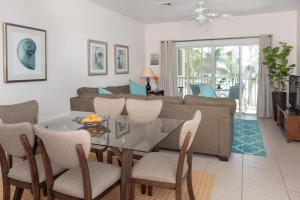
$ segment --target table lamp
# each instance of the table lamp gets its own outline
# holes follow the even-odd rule
[[[154,74],[151,68],[149,67],[145,67],[147,68],[144,68],[142,75],[142,77],[147,78],[146,91],[148,91],[146,92],[151,91],[150,78],[154,76]]]

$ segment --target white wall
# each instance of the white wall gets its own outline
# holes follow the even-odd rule
[[[76,95],[76,89],[83,86],[114,85],[128,84],[129,78],[139,81],[141,73],[145,62],[144,45],[145,28],[143,24],[127,18],[107,9],[101,7],[87,0],[0,0],[0,21],[35,27],[47,30],[47,35],[48,77],[48,81],[44,82],[18,83],[14,83],[4,84],[2,78],[3,48],[0,49],[0,104],[10,104],[33,99],[38,100],[40,107],[40,118],[44,119],[63,114],[69,111],[69,98]],[[94,76],[92,77],[87,75],[87,39],[92,39],[108,42],[108,62],[109,76]],[[126,75],[114,75],[114,58],[113,54],[114,50],[113,45],[116,44],[128,45],[130,49],[130,74]],[[2,46],[2,40],[0,40],[0,48]],[[0,36],[2,39],[2,30]]]
[[[265,14],[242,16],[238,16],[231,19],[219,19],[208,25],[200,25],[193,21],[187,22],[177,22],[146,25],[146,51],[145,49],[146,57],[146,66],[150,65],[150,54],[160,52],[160,40],[183,40],[194,39],[219,38],[253,36],[257,36],[261,34],[272,34],[275,46],[280,41],[286,42],[295,47],[295,48],[290,57],[290,63],[297,63],[297,11],[290,11],[288,12],[284,12]]]

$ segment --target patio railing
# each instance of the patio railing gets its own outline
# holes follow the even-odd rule
[[[188,95],[192,95],[191,86],[190,88],[191,85],[201,83],[205,83],[211,86],[215,89],[218,88],[218,89],[222,89],[222,92],[218,92],[218,90],[216,90],[216,94],[221,97],[228,97],[230,87],[239,84],[239,78],[235,77],[213,77],[215,78],[209,77],[177,77],[177,85],[179,89],[183,96]],[[242,94],[241,103],[242,111],[245,112],[255,113],[256,112],[257,100],[257,93],[258,87],[257,82],[257,78],[243,78],[241,82],[242,84]]]

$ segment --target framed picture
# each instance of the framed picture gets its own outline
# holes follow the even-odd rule
[[[129,47],[127,46],[119,45],[115,45],[115,73],[118,74],[128,74],[129,72]]]
[[[108,74],[107,63],[107,43],[105,42],[98,41],[92,40],[88,40],[88,74],[91,75],[106,75]]]
[[[8,23],[3,23],[4,35],[3,33],[4,41],[4,82],[7,83],[17,82],[40,81],[47,81],[47,71],[46,34],[46,30],[29,27]]]
[[[116,139],[117,139],[127,134],[128,132],[129,134],[130,128],[128,123],[117,122],[115,123],[116,125],[116,133],[115,131],[116,135]]]
[[[159,65],[159,54],[151,54],[150,57],[150,65]]]

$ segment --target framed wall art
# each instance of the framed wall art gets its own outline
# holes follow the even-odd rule
[[[129,48],[128,46],[120,45],[115,45],[115,73],[118,74],[128,74],[129,72]]]
[[[159,56],[161,55],[157,54],[151,54],[150,57],[150,65],[159,65]]]
[[[107,63],[107,43],[105,42],[98,41],[92,40],[88,40],[88,74],[91,75],[106,75],[108,74]]]
[[[3,33],[4,41],[4,82],[7,83],[17,82],[40,81],[47,81],[47,55],[46,51],[47,47],[46,42],[46,30],[18,25],[9,23],[3,23],[4,35]]]

